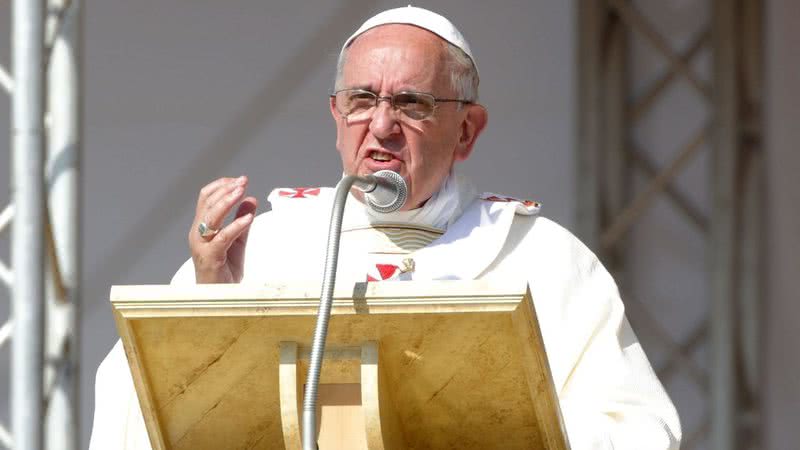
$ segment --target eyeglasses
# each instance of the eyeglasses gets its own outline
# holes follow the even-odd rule
[[[379,101],[384,100],[389,101],[393,109],[402,112],[406,117],[416,120],[421,120],[430,116],[435,110],[437,102],[453,102],[465,104],[470,104],[474,102],[468,100],[437,98],[428,93],[410,92],[401,92],[388,96],[379,96],[373,92],[360,89],[344,89],[335,92],[331,96],[335,101],[335,107],[342,116],[352,120],[359,120],[370,119]]]

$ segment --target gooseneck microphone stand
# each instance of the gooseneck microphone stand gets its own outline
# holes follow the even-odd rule
[[[322,286],[317,321],[312,343],[309,367],[305,388],[302,421],[302,434],[303,450],[318,450],[316,439],[316,409],[320,374],[332,305],[344,208],[350,188],[354,187],[366,193],[366,203],[374,210],[381,212],[392,212],[402,207],[407,197],[405,181],[395,172],[385,170],[363,177],[351,175],[345,176],[337,185],[330,220]]]

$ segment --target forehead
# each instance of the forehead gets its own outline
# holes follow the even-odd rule
[[[402,24],[389,24],[370,29],[354,40],[347,51],[343,73],[345,83],[351,86],[356,85],[393,84],[423,85],[430,84],[429,88],[446,78],[445,64],[446,60],[446,42],[433,33],[415,26]]]

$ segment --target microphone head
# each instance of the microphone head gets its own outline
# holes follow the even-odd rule
[[[407,200],[407,186],[403,178],[396,172],[389,170],[381,170],[373,174],[377,182],[377,187],[372,191],[365,195],[366,202],[372,210],[382,213],[388,213],[396,211],[403,207]]]

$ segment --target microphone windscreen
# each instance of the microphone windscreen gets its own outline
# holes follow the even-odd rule
[[[389,170],[381,170],[373,174],[377,182],[377,187],[372,191],[365,194],[366,202],[369,207],[375,211],[382,213],[388,213],[396,211],[403,207],[407,200],[407,186],[403,178],[396,172]]]

